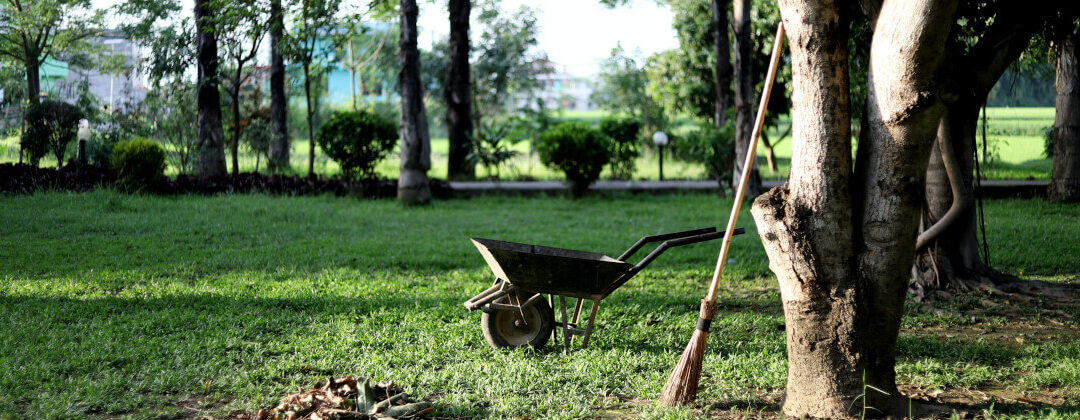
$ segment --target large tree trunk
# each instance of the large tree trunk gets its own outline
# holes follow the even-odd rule
[[[856,323],[858,295],[850,263],[853,257],[852,201],[848,186],[851,164],[849,92],[847,74],[846,21],[834,1],[786,0],[780,2],[782,18],[790,43],[793,80],[792,95],[793,152],[791,175],[785,185],[771,190],[755,200],[752,210],[772,270],[778,278],[786,321],[788,357],[787,392],[783,412],[789,416],[831,418],[847,416],[849,403],[858,395],[860,356]],[[736,52],[736,79],[740,66]],[[736,104],[741,99],[736,88]],[[736,0],[736,15],[741,1]]]
[[[1053,202],[1057,201],[1070,202],[1080,201],[1080,38],[1077,33],[1073,32],[1065,37],[1057,48],[1056,79],[1056,112],[1053,145],[1053,169],[1049,192],[1049,200]]]
[[[226,173],[224,150],[224,137],[222,125],[220,97],[218,86],[218,65],[217,42],[212,26],[213,10],[209,0],[197,0],[195,7],[195,18],[197,30],[198,89],[197,96],[198,113],[197,118],[198,127],[197,144],[198,154],[196,172],[201,176],[221,175]]]
[[[782,22],[790,32],[793,93],[792,97],[793,151],[791,174],[786,184],[768,192],[754,201],[753,213],[771,266],[779,281],[786,321],[789,364],[784,414],[793,417],[833,418],[858,417],[863,407],[870,406],[887,414],[906,414],[906,405],[900,405],[895,383],[895,348],[915,239],[923,178],[938,122],[944,109],[933,84],[956,1],[925,0],[895,1],[884,3],[874,33],[869,81],[869,127],[859,145],[859,163],[852,174],[847,34],[849,7],[830,0],[780,0]],[[864,390],[867,384],[889,392],[888,396]]]
[[[727,12],[729,0],[712,0],[713,22],[713,41],[716,55],[714,69],[715,91],[716,96],[715,100],[714,123],[717,128],[726,124],[727,116],[727,110],[731,103],[731,92],[732,68],[730,55],[730,43],[728,35],[728,23]]]
[[[938,74],[957,3],[953,1],[929,0],[885,1],[876,20],[871,46],[867,84],[866,128],[860,141],[856,169],[856,239],[856,273],[861,290],[864,332],[865,382],[886,393],[868,392],[864,398],[867,405],[889,412],[906,409],[907,405],[901,403],[895,380],[896,345],[911,266],[915,255],[915,242],[923,196],[922,191],[929,156],[945,108],[933,80]]]
[[[739,185],[743,166],[751,141],[750,137],[753,129],[755,95],[753,89],[751,22],[751,0],[734,0],[734,11],[733,15],[735,48],[734,63],[736,123],[735,124],[736,155],[733,170],[733,186]],[[756,166],[751,169],[747,186],[747,194],[752,197],[758,194],[762,191],[761,181],[759,172]]]
[[[469,56],[470,51],[469,32],[469,19],[472,0],[449,0],[448,7],[450,26],[449,52],[450,56],[445,85],[446,115],[449,142],[448,179],[472,179],[475,175],[475,166],[467,163],[467,157],[471,149],[472,122],[471,111],[471,90]]]
[[[938,132],[938,144],[930,158],[925,188],[926,204],[923,211],[918,246],[918,259],[912,271],[911,286],[918,293],[941,288],[970,288],[975,283],[993,282],[994,272],[983,264],[978,251],[976,209],[973,202],[974,166],[978,113],[989,92],[1007,68],[1026,49],[1033,32],[1048,10],[1048,5],[1032,5],[1019,0],[998,2],[998,11],[992,24],[979,38],[978,42],[971,48],[956,45],[944,53],[946,70],[942,72],[937,83],[941,87],[946,108]]]
[[[269,156],[268,167],[274,172],[284,172],[290,168],[289,158],[290,150],[287,125],[287,98],[285,90],[285,69],[281,45],[284,27],[284,14],[282,10],[281,0],[271,0],[271,19],[270,26],[271,48],[270,84],[271,98],[270,110],[271,130],[271,138],[269,144]]]
[[[400,36],[399,40],[400,60],[399,84],[401,95],[401,140],[400,147],[401,163],[398,184],[398,201],[408,205],[428,203],[431,196],[427,172],[430,168],[430,142],[420,78],[420,60],[417,45],[417,25],[418,8],[415,0],[400,0]]]

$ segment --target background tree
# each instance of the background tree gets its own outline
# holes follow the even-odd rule
[[[182,174],[188,174],[194,171],[198,143],[197,130],[196,88],[194,84],[180,80],[171,80],[158,83],[148,93],[146,97],[148,119],[154,121],[150,135],[158,141],[169,146],[166,149],[168,162]]]
[[[226,173],[224,150],[224,136],[222,124],[218,66],[219,62],[217,40],[215,32],[215,11],[211,0],[196,0],[195,9],[197,71],[198,144],[197,174],[202,176],[221,175]]]
[[[750,136],[753,129],[755,109],[754,81],[753,68],[753,40],[751,36],[751,0],[734,0],[733,7],[733,15],[735,52],[734,56],[735,104],[736,117],[735,122],[735,156],[732,174],[732,185],[739,185],[742,172],[742,168],[751,141]],[[762,190],[760,175],[756,165],[750,169],[750,179],[747,184],[747,193],[752,196],[759,194]]]
[[[475,177],[475,166],[466,164],[471,149],[470,144],[473,131],[471,111],[472,103],[472,91],[469,58],[470,54],[469,25],[471,6],[471,0],[449,0],[447,5],[450,23],[449,54],[444,92],[446,104],[446,121],[449,142],[448,175],[449,179],[471,178]]]
[[[643,134],[649,136],[664,125],[664,115],[660,105],[655,101],[656,95],[650,95],[647,89],[650,83],[646,68],[636,59],[626,53],[620,45],[611,51],[611,56],[602,63],[599,75],[600,83],[590,96],[590,101],[600,108],[613,113],[623,113],[639,120]],[[677,85],[663,85],[667,88],[677,88]],[[661,85],[657,82],[653,86]]]
[[[294,16],[293,30],[287,42],[294,61],[300,63],[304,78],[303,82],[306,108],[307,136],[309,144],[308,176],[314,177],[315,141],[314,137],[316,104],[312,97],[313,63],[316,57],[322,57],[333,51],[333,46],[326,43],[329,38],[329,32],[336,24],[335,16],[341,5],[340,0],[300,0],[299,7]]]
[[[390,65],[385,59],[395,53],[394,48],[390,47],[394,31],[389,29],[378,29],[370,22],[364,20],[365,16],[358,14],[353,14],[340,19],[336,29],[331,33],[335,49],[335,53],[339,59],[337,63],[350,73],[350,92],[353,110],[359,109],[358,99],[366,95],[367,88],[365,75],[371,66]],[[358,90],[356,81],[361,82]]]
[[[282,0],[270,0],[270,18],[269,25],[271,58],[269,87],[271,92],[270,114],[271,136],[269,144],[269,153],[268,166],[272,172],[283,172],[290,169],[290,146],[287,119],[288,99],[285,88],[285,68],[283,55],[284,23],[284,11],[282,5]]]
[[[430,143],[427,120],[423,100],[423,87],[420,81],[420,56],[417,47],[417,19],[419,11],[415,0],[400,0],[399,6],[400,18],[400,36],[399,40],[400,60],[400,73],[399,85],[401,97],[401,140],[400,147],[401,163],[398,184],[398,201],[408,205],[423,204],[430,201],[431,195],[427,172],[430,168]]]
[[[1052,141],[1053,168],[1049,191],[1049,201],[1071,202],[1080,201],[1080,21],[1076,20],[1075,5],[1072,10],[1065,10],[1057,16],[1054,36],[1056,40],[1054,47],[1056,78],[1055,86],[1056,94],[1055,108],[1056,112]]]
[[[244,128],[241,123],[242,107],[241,89],[251,80],[254,70],[248,66],[256,57],[269,26],[268,17],[265,13],[268,5],[259,0],[215,0],[212,6],[216,8],[217,29],[227,60],[227,66],[222,69],[221,76],[225,82],[230,101],[229,106],[232,116],[230,148],[231,156],[232,174],[236,176],[239,172],[239,147]]]
[[[85,38],[99,31],[104,12],[92,10],[90,0],[38,0],[32,1],[4,0],[0,5],[0,55],[23,65],[26,81],[26,99],[37,102],[41,96],[40,67],[48,58],[63,54],[71,54],[88,50]]]
[[[922,228],[917,241],[919,252],[912,284],[917,293],[930,289],[986,287],[1002,277],[981,259],[976,235],[977,225],[975,202],[973,192],[978,115],[990,91],[1005,71],[1026,50],[1033,35],[1049,15],[1054,4],[1032,4],[1016,0],[996,0],[988,2],[960,4],[945,53],[945,69],[936,82],[945,92],[943,98],[946,109],[938,136],[938,147],[932,148],[925,189],[926,205],[922,215]]]
[[[539,28],[534,10],[524,6],[508,16],[500,11],[498,2],[490,2],[484,6],[478,18],[480,24],[484,27],[476,47],[472,68],[473,84],[473,125],[478,128],[484,119],[510,111],[515,107],[514,98],[529,102],[530,93],[540,86],[539,76],[553,71],[545,53],[537,49]]]
[[[727,16],[729,0],[712,0],[712,13],[713,19],[712,23],[713,43],[715,54],[714,58],[715,102],[715,109],[713,119],[714,125],[719,128],[725,125],[727,117],[727,111],[731,103],[731,82],[733,70],[731,63],[728,30],[728,20]]]

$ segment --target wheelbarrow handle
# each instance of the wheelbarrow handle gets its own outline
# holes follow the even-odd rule
[[[664,252],[668,249],[675,247],[693,244],[723,238],[726,232],[720,231],[666,241],[656,248],[629,270],[624,276],[627,278],[631,277],[643,269]],[[745,233],[745,228],[735,228],[732,234],[737,235]]]
[[[716,232],[716,227],[706,227],[697,229],[654,235],[646,236],[640,239],[635,243],[621,255],[617,259],[621,261],[625,261],[645,245],[652,242],[665,241],[672,239],[685,238],[710,233]]]

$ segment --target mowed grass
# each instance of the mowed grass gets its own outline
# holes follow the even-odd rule
[[[991,159],[985,163],[983,177],[987,179],[1024,179],[1049,180],[1052,168],[1052,161],[1045,156],[1043,129],[1053,125],[1054,108],[988,108],[987,153]],[[486,168],[477,167],[477,176],[484,178],[497,176],[503,180],[527,179],[546,180],[563,180],[563,174],[543,165],[527,140],[507,145],[519,154],[496,171],[489,172]],[[767,132],[775,145],[777,171],[772,171],[766,163],[766,149],[760,145],[757,150],[760,171],[763,179],[784,180],[790,170],[791,136],[781,136],[787,129],[789,120],[785,115],[778,125]],[[667,155],[664,160],[664,179],[707,179],[707,172],[701,164],[678,161]],[[447,179],[448,140],[444,137],[435,137],[431,139],[432,167],[428,175],[441,179]],[[654,150],[646,150],[636,161],[636,170],[632,179],[656,180],[660,177],[658,157]],[[309,144],[305,138],[294,138],[291,144],[290,164],[294,173],[306,174],[308,169]],[[0,162],[18,162],[18,138],[13,136],[0,140]],[[317,149],[314,167],[316,173],[328,176],[340,174],[340,167],[323,153]],[[266,170],[266,162],[242,147],[239,162],[242,171]],[[377,166],[377,174],[387,178],[397,178],[400,162],[396,151]],[[596,123],[607,114],[602,111],[567,111],[559,114],[558,119],[581,120]],[[42,166],[55,166],[55,158],[48,156],[43,159]],[[612,175],[606,167],[600,178],[607,179]],[[166,172],[171,175],[178,173],[178,169],[170,166]],[[980,136],[978,141],[981,159],[982,141]],[[70,148],[69,156],[74,155],[74,148]]]
[[[330,197],[219,196],[215,197],[145,197],[99,191],[83,194],[46,193],[29,196],[0,196],[0,384],[0,418],[24,418],[224,416],[230,411],[268,408],[287,393],[332,376],[355,375],[398,382],[413,396],[434,401],[438,416],[568,418],[603,415],[696,416],[776,410],[786,373],[783,311],[748,211],[740,221],[749,233],[736,239],[720,297],[720,312],[710,337],[698,407],[660,411],[652,403],[690,336],[719,245],[715,242],[671,250],[601,304],[591,348],[564,351],[552,342],[544,350],[496,351],[486,346],[479,328],[480,314],[466,311],[461,303],[490,284],[491,273],[467,238],[482,237],[617,254],[643,235],[725,223],[730,202],[710,195],[594,197],[577,201],[558,198],[485,198],[436,202],[424,208],[403,208],[392,202]],[[912,306],[900,344],[900,380],[924,391],[1002,387],[1018,393],[1049,395],[1061,406],[1000,404],[994,410],[1030,416],[1057,415],[1067,418],[1080,415],[1080,339],[1072,317],[1052,340],[1004,343],[966,335],[925,335],[925,330],[1011,325],[1019,320],[992,314],[972,318],[965,312],[980,299],[964,297],[942,314]],[[1031,201],[989,201],[986,210],[994,262],[1005,270],[1057,281],[1079,280],[1080,207]],[[1025,319],[1046,321],[1036,307]]]

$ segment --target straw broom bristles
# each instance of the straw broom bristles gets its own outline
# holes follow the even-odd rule
[[[695,329],[687,347],[679,360],[661,393],[659,399],[660,403],[666,405],[679,405],[692,403],[695,399],[704,358],[704,352],[707,345],[708,329],[716,309],[715,302],[710,302],[702,299],[698,325]]]
[[[659,398],[659,404],[671,406],[691,403],[695,401],[707,345],[708,331],[716,309],[715,302],[718,286],[725,264],[749,177],[750,168],[753,166],[757,141],[763,125],[766,111],[777,69],[784,35],[782,22],[778,27],[764,87],[744,164],[740,181],[735,193],[734,201],[708,293],[702,301],[698,325],[695,329],[688,345],[664,387]]]

